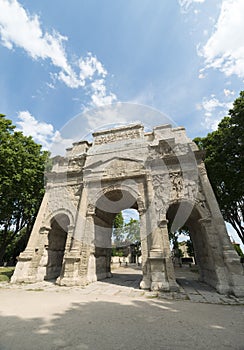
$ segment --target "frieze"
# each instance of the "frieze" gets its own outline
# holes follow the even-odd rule
[[[129,174],[130,173],[139,172],[142,167],[140,163],[133,161],[134,162],[117,160],[109,164],[109,166],[105,169],[105,173],[104,176],[111,177],[115,178],[124,176]]]
[[[128,131],[113,132],[106,135],[96,136],[95,139],[95,145],[99,145],[106,144],[123,140],[130,139],[136,139],[141,137],[141,134],[139,130],[126,130]]]

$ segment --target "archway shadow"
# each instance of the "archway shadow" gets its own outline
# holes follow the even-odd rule
[[[142,279],[142,272],[140,268],[139,269],[137,268],[133,265],[130,265],[126,266],[118,267],[114,269],[112,269],[112,277],[99,280],[102,282],[108,283],[109,284],[132,288],[136,289],[140,289],[140,283]]]
[[[194,290],[200,292],[210,292],[214,294],[218,293],[217,292],[215,288],[204,282],[199,279],[200,278],[199,274],[197,270],[193,272],[189,266],[184,266],[180,267],[175,267],[175,274],[177,283],[184,289],[189,289]]]

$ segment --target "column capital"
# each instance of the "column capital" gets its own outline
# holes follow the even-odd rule
[[[87,209],[86,215],[87,217],[90,216],[94,216],[95,215],[95,211],[96,207],[92,204],[88,204]]]

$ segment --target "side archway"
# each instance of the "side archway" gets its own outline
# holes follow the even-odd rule
[[[64,254],[65,250],[66,242],[67,238],[68,228],[70,224],[70,219],[66,214],[60,213],[53,217],[50,221],[50,228],[48,236],[47,257],[46,274],[44,278],[46,280],[56,280],[60,275],[62,270]]]
[[[167,219],[169,223],[169,231],[180,206],[182,210],[190,213],[186,221],[184,226],[189,230],[191,240],[193,244],[195,257],[198,267],[200,280],[218,289],[219,281],[218,270],[219,263],[221,264],[222,257],[217,253],[221,250],[215,248],[219,245],[218,237],[213,237],[213,234],[208,229],[210,218],[203,215],[202,209],[197,204],[193,205],[193,203],[188,201],[178,201],[171,204],[168,209],[167,214]],[[179,230],[182,227],[178,227]]]

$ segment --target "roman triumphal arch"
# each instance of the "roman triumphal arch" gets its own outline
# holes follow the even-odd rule
[[[142,248],[142,266],[143,276],[140,288],[146,289],[171,291],[178,288],[175,278],[170,249],[168,230],[176,230],[186,224],[190,229],[201,279],[214,287],[221,293],[232,293],[238,296],[243,295],[243,271],[237,255],[233,248],[226,231],[225,225],[207,176],[203,161],[203,154],[187,136],[183,127],[173,128],[169,125],[156,126],[152,132],[145,132],[142,124],[135,124],[93,133],[93,142],[82,141],[73,144],[73,148],[67,149],[66,157],[54,157],[52,170],[47,176],[46,192],[44,197],[26,249],[19,257],[12,282],[32,282],[53,279],[61,285],[83,285],[111,276],[110,266],[111,254],[111,236],[113,221],[116,214],[126,208],[133,208],[138,210],[140,217],[140,232]]]

